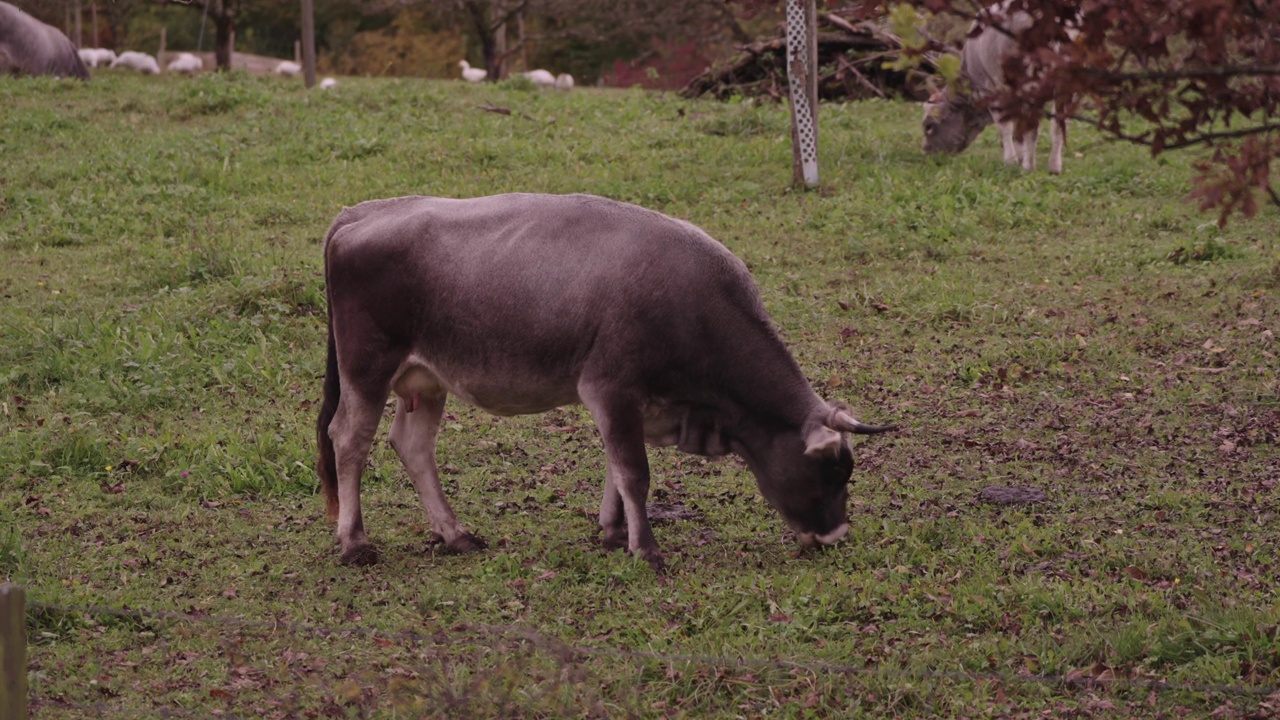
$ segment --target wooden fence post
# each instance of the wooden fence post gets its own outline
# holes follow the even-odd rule
[[[24,591],[21,587],[4,583],[0,588],[0,720],[25,720],[27,716],[27,683]]]
[[[312,0],[302,0],[301,5],[302,36],[301,40],[302,46],[302,60],[304,75],[304,86],[309,89],[316,84],[316,58],[314,12]]]

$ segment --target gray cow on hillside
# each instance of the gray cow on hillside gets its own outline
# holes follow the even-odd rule
[[[861,424],[845,408],[819,398],[771,324],[747,267],[725,247],[689,223],[629,204],[587,195],[514,194],[468,199],[409,197],[367,202],[341,211],[325,241],[325,272],[329,309],[329,342],[323,405],[317,422],[318,474],[346,564],[368,564],[378,558],[364,531],[359,484],[388,396],[398,398],[388,440],[407,469],[433,527],[452,551],[467,552],[484,545],[459,522],[443,493],[434,453],[448,394],[498,415],[531,414],[578,402],[588,408],[603,438],[606,465],[599,521],[606,547],[625,548],[658,568],[663,561],[645,510],[651,478],[645,443],[710,456],[737,454],[751,467],[761,492],[806,546],[835,545],[849,530],[846,506],[854,459],[847,433],[871,434],[894,428]]]
[[[11,4],[0,2],[0,74],[21,75],[52,75],[62,77],[72,77],[88,80],[89,73],[80,57],[74,44],[59,30],[38,20]]]
[[[1020,138],[1015,139],[1016,123],[1012,120],[1000,121],[1001,109],[988,104],[987,100],[1006,86],[1001,63],[1019,47],[1014,37],[1029,28],[1034,20],[1025,12],[1006,13],[1010,2],[1006,0],[987,9],[992,23],[967,40],[962,48],[959,82],[953,87],[934,93],[924,105],[924,152],[957,154],[967,148],[988,125],[996,123],[1001,136],[1004,161],[1009,164],[1020,163],[1025,171],[1035,170],[1038,128],[1034,127]],[[1064,115],[1057,115],[1051,119],[1051,151],[1049,161],[1049,173],[1060,174],[1063,168],[1063,152],[1066,142],[1066,120]]]

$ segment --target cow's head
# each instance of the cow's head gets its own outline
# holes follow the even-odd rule
[[[832,407],[812,418],[797,432],[763,432],[737,449],[753,471],[760,489],[767,501],[779,511],[786,524],[795,532],[800,543],[806,547],[833,545],[845,536],[848,529],[847,513],[848,485],[853,471],[853,456],[846,432],[869,434],[895,429],[894,426],[875,427],[859,423],[841,407]]]
[[[924,104],[923,131],[923,151],[927,154],[943,153],[956,154],[965,150],[989,123],[990,111],[977,107],[967,100],[946,91],[935,91]]]

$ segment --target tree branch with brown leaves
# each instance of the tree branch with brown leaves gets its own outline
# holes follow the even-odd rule
[[[1067,113],[1117,140],[1145,145],[1156,155],[1169,150],[1201,147],[1209,156],[1196,164],[1194,195],[1205,210],[1218,208],[1222,224],[1236,211],[1248,218],[1258,211],[1257,194],[1280,206],[1280,195],[1271,184],[1270,168],[1280,154],[1280,3],[1242,0],[1009,0],[1009,12],[1026,11],[1033,20],[1031,27],[1017,35],[1020,51],[1004,63],[1008,88],[987,100],[1024,125],[1037,121],[1048,102],[1075,98]],[[906,0],[906,4],[931,13],[987,22],[991,16],[971,0]],[[863,6],[864,14],[888,13],[891,3],[884,1]]]

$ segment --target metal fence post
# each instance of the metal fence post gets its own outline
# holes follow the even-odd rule
[[[15,584],[0,585],[0,720],[25,720],[27,716],[27,686],[24,590]]]
[[[811,188],[819,184],[817,152],[818,142],[817,114],[818,108],[817,85],[817,54],[816,9],[815,0],[787,0],[786,7],[787,20],[786,47],[788,81],[791,104],[793,151],[793,181]]]

